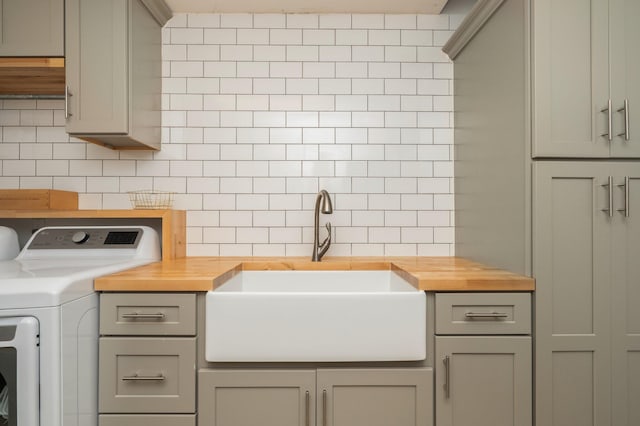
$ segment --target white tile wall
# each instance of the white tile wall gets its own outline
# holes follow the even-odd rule
[[[116,152],[67,137],[65,132],[61,101],[0,100],[0,188],[53,188],[79,191],[81,208],[130,208],[126,191],[138,189],[163,189],[177,192],[175,207],[188,210],[188,255],[311,255],[314,196],[321,188],[331,192],[335,214],[320,219],[333,222],[333,245],[328,255],[453,255],[452,138],[452,65],[440,49],[460,19],[453,15],[389,15],[179,14],[163,29],[163,113],[162,152]]]

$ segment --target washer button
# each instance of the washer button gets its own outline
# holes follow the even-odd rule
[[[71,239],[72,241],[73,242],[77,244],[81,244],[85,242],[89,239],[89,234],[83,231],[79,231],[75,233],[74,233]]]

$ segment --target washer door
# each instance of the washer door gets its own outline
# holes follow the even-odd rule
[[[18,318],[0,318],[0,426],[37,426],[39,422],[39,374],[38,321],[32,317],[22,317]]]

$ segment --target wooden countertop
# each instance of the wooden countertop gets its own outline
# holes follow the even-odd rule
[[[235,274],[242,270],[394,270],[420,290],[431,291],[533,291],[536,287],[533,279],[457,257],[326,257],[320,262],[312,262],[306,257],[185,257],[156,263],[95,279],[95,290],[102,291],[205,291],[213,290]]]

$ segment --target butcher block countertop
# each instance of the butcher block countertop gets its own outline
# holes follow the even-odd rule
[[[156,292],[207,291],[215,289],[241,270],[394,270],[420,290],[430,291],[533,291],[536,287],[533,279],[460,258],[452,257],[326,257],[320,262],[312,262],[306,257],[186,257],[155,263],[96,279],[94,284],[97,291],[152,291]]]

